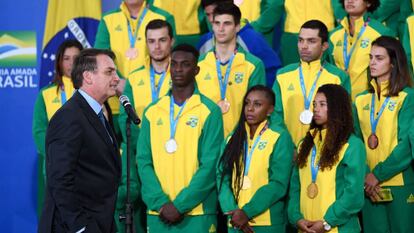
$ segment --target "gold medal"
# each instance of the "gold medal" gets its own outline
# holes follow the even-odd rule
[[[318,188],[316,184],[317,183],[313,183],[312,181],[312,183],[308,185],[307,190],[307,195],[310,199],[314,199],[317,196],[318,192]]]
[[[226,100],[228,99],[223,99],[225,100],[221,100],[216,104],[220,107],[222,114],[224,114],[228,112],[230,108],[230,103]]]
[[[375,135],[377,134],[372,133],[368,138],[368,147],[373,150],[377,148],[379,143],[379,140],[377,136]]]
[[[243,179],[242,189],[245,190],[250,189],[252,185],[252,183],[249,177],[248,176],[244,176]]]
[[[128,49],[127,49],[126,53],[125,53],[128,60],[133,60],[138,56],[138,52],[136,48],[130,48]]]

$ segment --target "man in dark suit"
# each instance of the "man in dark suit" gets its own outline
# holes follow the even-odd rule
[[[51,120],[46,134],[46,166],[47,182],[45,202],[38,229],[38,233],[82,233],[115,233],[114,213],[117,191],[121,173],[121,165],[119,151],[114,133],[102,113],[102,106],[109,97],[115,95],[119,80],[114,62],[115,56],[113,52],[107,50],[85,49],[80,54],[75,61],[72,73],[72,77],[75,88],[78,89],[67,103],[59,109]]]

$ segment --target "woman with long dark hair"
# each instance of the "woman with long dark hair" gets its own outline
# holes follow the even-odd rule
[[[313,103],[314,116],[308,132],[300,145],[295,167],[292,174],[288,205],[289,221],[297,227],[302,232],[360,232],[360,228],[357,215],[363,206],[364,201],[363,184],[365,172],[365,163],[366,153],[362,141],[353,135],[353,124],[351,100],[345,89],[338,85],[328,84],[319,87]]]
[[[370,233],[395,232],[414,232],[412,221],[414,217],[414,171],[411,161],[411,150],[408,140],[408,134],[414,115],[414,91],[411,87],[411,79],[406,57],[402,46],[399,41],[391,37],[382,36],[372,42],[370,57],[369,72],[370,86],[369,90],[359,95],[355,100],[356,116],[356,130],[364,141],[367,152],[367,162],[369,170],[365,179],[365,192],[367,197],[363,211],[363,218],[364,232]]]
[[[44,187],[45,173],[45,145],[46,131],[49,121],[57,110],[71,97],[75,89],[74,89],[71,78],[71,72],[74,60],[83,48],[81,44],[76,40],[65,40],[59,47],[56,53],[55,74],[51,84],[45,87],[40,90],[35,103],[33,117],[32,128],[32,132],[39,157],[38,167],[39,175],[38,184],[39,182],[38,191],[38,206],[43,206]],[[40,214],[40,207],[39,209],[39,216]]]
[[[284,210],[285,206],[284,199],[286,195],[292,166],[293,144],[290,136],[286,130],[275,126],[271,125],[268,119],[274,108],[275,96],[271,89],[260,84],[249,89],[244,98],[243,109],[237,127],[225,146],[222,156],[219,162],[217,178],[220,204],[224,213],[228,215],[233,228],[229,228],[229,232],[285,232],[286,227]]]

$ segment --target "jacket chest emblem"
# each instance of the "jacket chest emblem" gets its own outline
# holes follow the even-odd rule
[[[266,141],[260,141],[258,144],[258,148],[259,150],[263,150],[267,145],[268,142]]]
[[[398,103],[394,100],[390,100],[388,106],[388,110],[390,111],[394,111],[397,104]]]
[[[204,80],[211,80],[211,77],[209,73],[207,73],[207,74],[204,78]]]
[[[370,39],[366,38],[365,38],[361,40],[360,45],[361,48],[367,48],[368,47],[370,43]]]
[[[121,32],[122,30],[122,26],[121,25],[117,25],[115,28],[115,31]]]
[[[57,104],[61,102],[60,101],[58,97],[55,97],[52,101],[53,104]]]
[[[235,75],[235,83],[239,84],[239,83],[243,82],[244,74],[245,73],[240,72],[236,72]]]
[[[190,116],[187,122],[186,121],[186,125],[190,126],[192,128],[196,127],[198,123],[199,120],[198,117],[194,116]]]

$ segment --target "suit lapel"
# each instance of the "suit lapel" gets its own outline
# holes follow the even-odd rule
[[[76,92],[73,97],[74,98],[76,99],[85,115],[88,120],[95,130],[99,135],[99,137],[103,140],[110,150],[117,164],[121,162],[119,160],[119,156],[117,152],[118,148],[115,136],[111,129],[111,127],[107,127],[114,141],[112,142],[108,135],[107,131],[97,115],[89,105],[86,100],[82,97],[80,93]]]

